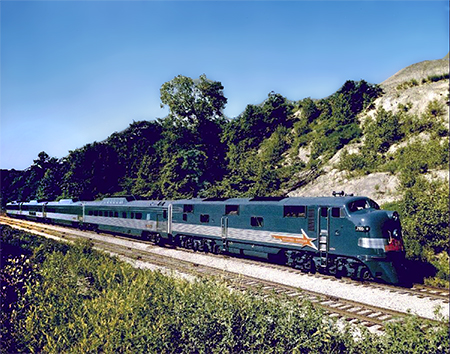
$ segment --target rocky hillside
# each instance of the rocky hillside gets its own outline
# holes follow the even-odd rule
[[[430,101],[437,100],[446,106],[446,112],[445,116],[448,122],[449,76],[449,58],[437,60],[425,61],[411,65],[401,70],[380,84],[386,94],[376,100],[375,104],[376,108],[381,106],[386,110],[396,113],[400,104],[404,106],[411,104],[410,112],[417,114],[423,113]],[[442,80],[446,76],[447,78]]]
[[[380,84],[383,89],[383,95],[375,100],[373,106],[359,115],[360,125],[364,132],[364,126],[367,121],[373,119],[381,108],[395,115],[407,114],[413,120],[418,120],[430,110],[430,104],[440,108],[438,119],[442,119],[442,124],[448,127],[449,121],[449,61],[448,57],[438,60],[426,61],[411,65],[401,70]],[[399,183],[398,173],[394,171],[377,171],[369,174],[353,173],[338,167],[343,154],[359,154],[365,138],[363,137],[362,142],[349,144],[339,151],[323,166],[320,176],[309,183],[289,193],[290,196],[316,196],[328,194],[333,190],[369,196],[381,203],[391,202],[401,197],[397,191]],[[387,153],[395,154],[395,151],[418,141],[428,141],[432,139],[437,139],[443,144],[449,144],[445,137],[436,137],[423,130],[391,145]],[[450,177],[448,168],[436,170],[430,169],[425,174],[428,179],[438,178],[443,179]],[[301,159],[305,160],[309,159],[309,148],[303,148],[299,153]]]

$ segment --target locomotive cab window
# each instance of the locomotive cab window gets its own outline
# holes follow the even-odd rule
[[[142,213],[136,213],[135,216],[136,219],[142,219]]]
[[[377,210],[381,209],[377,203],[370,199],[359,199],[348,204],[348,209],[350,212],[354,212],[366,209],[368,209],[372,208]]]
[[[228,215],[239,215],[239,205],[226,205],[225,208],[225,214]]]
[[[328,208],[326,207],[321,207],[320,209],[321,217],[325,217],[324,218],[328,217]]]
[[[252,227],[263,227],[264,223],[264,219],[261,217],[251,217],[250,223]]]
[[[339,218],[344,217],[343,210],[341,208],[335,207],[333,208],[332,208],[331,212],[331,216],[334,218]]]
[[[306,217],[306,206],[284,206],[284,217]]]
[[[207,214],[201,214],[200,217],[200,222],[203,223],[209,223],[209,215]]]
[[[126,212],[122,212],[122,218],[127,218],[127,213]]]
[[[183,212],[186,213],[193,213],[194,211],[194,206],[191,204],[185,204],[183,208]]]

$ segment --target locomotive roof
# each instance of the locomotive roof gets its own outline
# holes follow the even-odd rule
[[[316,205],[337,206],[341,206],[358,199],[367,199],[367,197],[357,196],[338,196],[334,197],[274,197],[238,198],[232,198],[224,199],[220,198],[202,199],[188,199],[169,201],[174,204],[233,204],[237,204],[242,205],[246,204],[251,205],[259,204],[282,205]]]

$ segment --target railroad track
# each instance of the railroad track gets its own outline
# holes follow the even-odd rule
[[[287,271],[293,274],[301,274],[320,279],[329,279],[341,283],[350,284],[358,287],[378,289],[386,290],[392,293],[401,294],[408,294],[420,298],[427,298],[431,300],[440,300],[448,304],[450,295],[449,289],[432,287],[421,284],[413,284],[412,288],[372,282],[364,282],[347,278],[342,278],[338,279],[335,277],[330,275],[318,273],[310,274],[312,273],[306,274],[300,270],[264,261],[256,261],[243,258],[240,261],[250,264],[257,264],[272,269],[278,269]]]
[[[427,298],[433,300],[441,300],[446,303],[449,303],[449,289],[445,289],[432,287],[421,284],[414,284],[412,288],[397,286],[372,282],[364,282],[353,280],[349,278],[345,278],[337,279],[333,276],[319,273],[307,274],[307,275],[315,278],[330,279],[342,283],[351,284],[358,287],[383,289],[392,293],[403,294],[408,294],[420,298]],[[276,269],[289,272],[295,274],[301,274],[306,275],[302,271],[284,266],[259,260],[255,261],[247,258],[239,258],[241,263],[254,264],[272,269]],[[0,221],[8,223],[14,223],[17,225],[28,225],[28,227],[39,228],[42,230],[48,230],[56,226],[37,223],[29,221],[0,217]],[[77,229],[61,226],[56,227],[63,228],[68,232],[72,232]],[[114,237],[122,238],[129,241],[129,237],[114,236]],[[111,234],[101,234],[107,237],[111,237]],[[194,251],[183,249],[179,249],[188,252],[192,252]],[[230,256],[223,255],[218,256],[221,257],[227,258]],[[141,242],[145,241],[137,240]]]
[[[84,237],[90,239],[96,248],[131,259],[145,262],[181,273],[192,275],[196,277],[214,277],[226,282],[229,287],[236,290],[252,293],[262,296],[277,295],[293,301],[306,300],[310,301],[314,306],[322,309],[330,316],[352,324],[362,325],[373,331],[383,331],[383,327],[388,323],[394,321],[403,321],[406,314],[402,312],[387,309],[319,293],[236,273],[219,269],[189,261],[169,257],[153,253],[143,248],[160,248],[147,242],[139,241],[119,236],[86,232],[75,229],[1,217],[0,222],[22,230],[37,233],[71,241]],[[118,242],[122,240],[128,242],[129,246],[125,247]],[[424,325],[432,325],[433,320],[426,320]],[[264,266],[277,266],[286,271],[286,267],[264,264]],[[297,272],[297,270],[287,268],[289,272]],[[431,294],[425,296],[435,296],[436,292]],[[414,288],[410,291],[421,291]],[[358,284],[363,287],[368,284]],[[187,252],[183,248],[180,252]],[[342,280],[333,279],[338,282]],[[146,247],[136,247],[139,245]]]

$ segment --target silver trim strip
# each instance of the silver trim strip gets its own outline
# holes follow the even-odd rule
[[[387,239],[381,238],[359,238],[358,241],[358,246],[363,248],[378,249],[384,249],[387,244]]]

